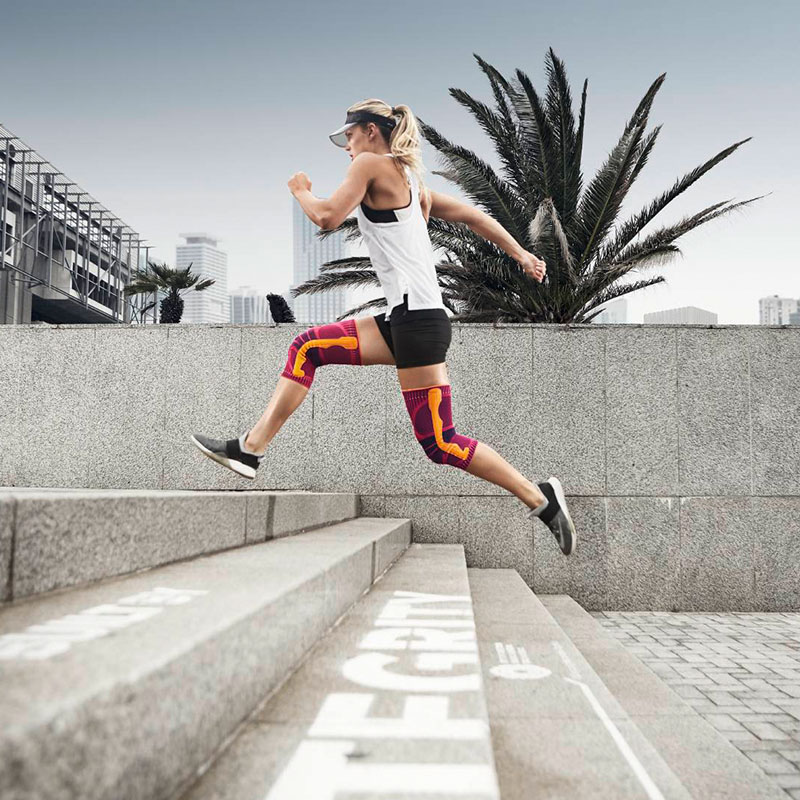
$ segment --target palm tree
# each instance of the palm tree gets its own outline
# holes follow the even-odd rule
[[[184,289],[193,288],[197,291],[205,290],[216,282],[212,279],[201,280],[200,276],[190,274],[192,262],[184,269],[175,269],[164,263],[149,262],[144,270],[137,269],[132,276],[132,281],[122,290],[126,296],[143,293],[148,294],[156,293],[160,290],[165,290],[169,293],[161,300],[160,313],[160,323],[179,323],[183,314],[184,302],[178,291]],[[141,310],[142,314],[154,307],[155,301],[144,306]]]
[[[545,61],[548,83],[546,95],[540,98],[527,75],[517,68],[515,81],[510,81],[478,55],[473,54],[490,83],[496,104],[493,109],[460,89],[450,88],[449,93],[472,113],[492,140],[502,165],[502,176],[473,152],[447,139],[419,118],[421,134],[437,151],[446,169],[432,172],[452,181],[465,195],[502,225],[521,244],[547,262],[547,275],[542,284],[527,276],[509,255],[465,226],[431,217],[427,226],[434,247],[447,255],[436,267],[444,303],[453,312],[455,321],[560,322],[589,322],[607,301],[666,280],[662,275],[623,283],[629,271],[668,263],[681,252],[676,243],[680,236],[711,220],[762,198],[756,197],[736,203],[726,200],[642,236],[642,229],[673,200],[750,138],[736,142],[677,180],[673,186],[621,224],[615,224],[625,196],[647,161],[662,125],[645,132],[652,103],[667,74],[660,75],[648,89],[604,164],[584,189],[581,163],[588,79],[584,81],[577,127],[564,65],[550,48]],[[350,257],[329,262],[320,267],[321,274],[293,289],[294,295],[350,286],[380,285],[368,257]],[[338,228],[349,242],[359,236],[356,217],[347,218]],[[386,305],[381,296],[344,313],[341,318]],[[320,231],[320,239],[335,231]]]

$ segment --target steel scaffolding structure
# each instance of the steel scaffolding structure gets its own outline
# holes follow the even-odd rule
[[[63,321],[140,323],[155,322],[157,309],[146,310],[146,299],[155,300],[154,295],[125,297],[121,290],[131,281],[131,275],[140,262],[140,253],[150,249],[136,232],[0,123],[0,288],[23,282],[42,308],[49,306],[63,312]]]

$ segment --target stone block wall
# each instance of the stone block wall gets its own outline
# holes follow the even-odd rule
[[[393,365],[319,367],[311,392],[274,439],[256,481],[245,480],[205,459],[188,439],[194,431],[222,439],[239,435],[259,419],[276,384],[292,338],[307,325],[0,325],[0,485],[182,489],[288,489],[359,492],[364,515],[411,518],[416,542],[463,542],[470,567],[514,567],[537,592],[570,594],[587,609],[718,610],[800,610],[800,326],[454,324],[448,366],[456,430],[490,445],[532,481],[558,475],[568,496],[580,537],[575,555],[565,559],[544,525],[525,519],[525,506],[509,492],[458,469],[430,463],[414,437]]]

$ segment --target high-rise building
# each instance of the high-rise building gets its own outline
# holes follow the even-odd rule
[[[331,234],[321,239],[315,234],[320,230],[306,215],[299,203],[293,200],[293,282],[286,300],[293,312],[296,322],[314,325],[334,321],[349,308],[349,293],[347,289],[331,290],[310,294],[303,294],[296,297],[291,297],[291,289],[318,275],[320,266],[325,263],[347,257],[348,253],[343,233],[339,232]]]
[[[790,315],[796,312],[800,311],[800,301],[795,298],[781,298],[777,294],[759,299],[759,324],[768,325],[797,324],[791,322]]]
[[[272,322],[269,310],[269,306],[265,292],[250,286],[243,286],[230,293],[230,322],[234,324],[248,324]]]
[[[643,314],[643,322],[646,324],[717,324],[718,317],[716,313],[701,309],[696,307],[689,306]]]
[[[591,320],[592,323],[627,323],[627,298],[618,298],[608,303],[604,306],[603,311]]]
[[[201,291],[188,290],[181,294],[185,306],[180,322],[191,323],[226,323],[230,321],[229,302],[227,286],[227,254],[217,248],[217,239],[205,233],[188,233],[179,235],[186,240],[186,244],[176,246],[176,268],[183,269],[192,264],[192,274],[198,275],[203,279],[212,279],[216,282],[208,288]]]

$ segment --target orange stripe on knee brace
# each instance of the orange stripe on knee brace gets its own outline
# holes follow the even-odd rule
[[[469,454],[469,448],[461,448],[454,442],[445,442],[442,436],[443,426],[443,422],[439,413],[439,408],[442,398],[442,391],[437,387],[428,392],[428,406],[431,412],[435,438],[438,448],[461,459],[466,459]]]
[[[346,336],[345,337],[310,340],[302,345],[296,355],[292,369],[292,373],[297,376],[305,377],[306,373],[303,371],[302,366],[307,359],[306,352],[310,347],[328,348],[334,346],[339,346],[349,350],[354,350],[358,348],[358,337]]]

